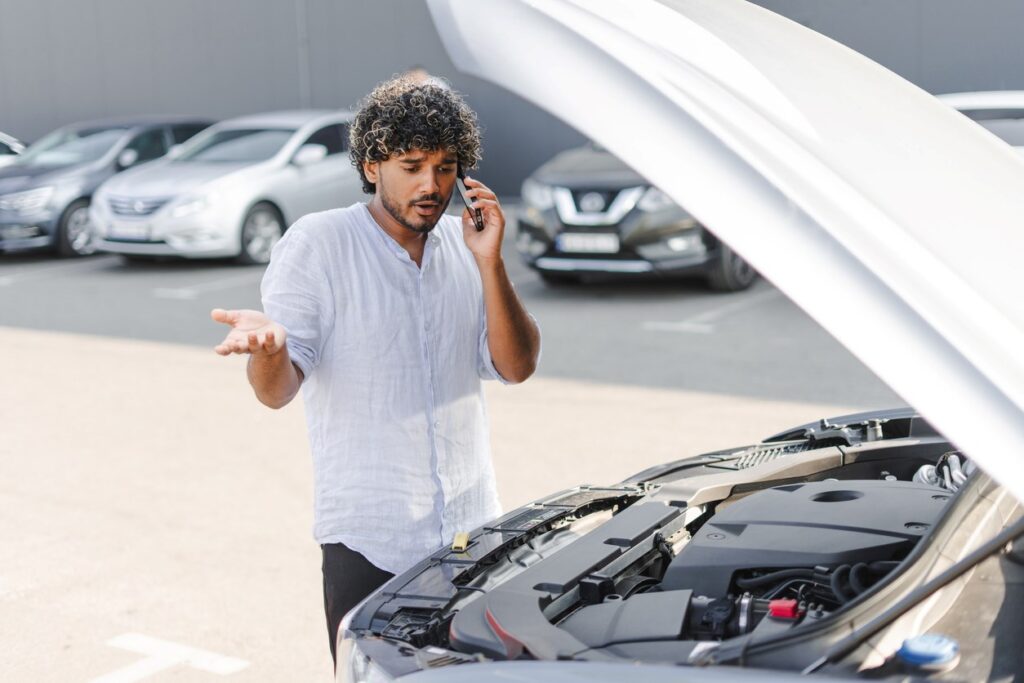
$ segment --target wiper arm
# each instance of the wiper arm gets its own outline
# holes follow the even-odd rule
[[[802,674],[812,674],[827,664],[838,662],[852,652],[865,641],[895,621],[937,591],[961,576],[989,557],[1000,551],[1009,543],[1024,535],[1024,519],[1021,519],[995,536],[977,549],[951,566],[931,580],[915,589],[863,626],[857,629],[834,645],[821,657],[803,670]]]

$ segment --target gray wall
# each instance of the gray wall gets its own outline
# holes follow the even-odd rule
[[[866,55],[932,93],[998,89],[1024,89],[1024,3],[1019,0],[754,0],[758,4],[810,27]]]
[[[555,152],[583,141],[574,131],[506,91],[455,71],[445,53],[423,2],[415,0],[0,0],[0,130],[31,141],[60,125],[79,120],[140,113],[181,113],[224,117],[283,108],[310,107],[352,107],[376,82],[416,64],[450,80],[476,110],[485,128],[485,157],[479,174],[502,193],[517,193],[520,179]],[[1017,36],[1024,23],[1024,2],[1011,0],[759,0],[759,4],[793,18],[864,53],[932,92],[1024,87],[1024,42]]]

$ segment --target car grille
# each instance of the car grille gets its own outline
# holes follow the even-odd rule
[[[133,217],[138,216],[147,216],[153,214],[168,202],[171,198],[139,198],[117,197],[108,197],[108,204],[112,212],[117,215]]]

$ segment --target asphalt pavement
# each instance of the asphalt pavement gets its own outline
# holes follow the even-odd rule
[[[700,280],[608,281],[550,288],[522,264],[507,240],[506,263],[520,296],[542,326],[544,350],[538,376],[646,387],[693,390],[767,399],[839,403],[884,407],[903,402],[785,297],[763,280],[747,292],[724,294],[709,291]],[[78,261],[60,261],[41,255],[0,255],[0,326],[67,332],[211,347],[223,337],[223,330],[208,319],[210,308],[260,308],[259,284],[264,268],[224,262],[182,261],[136,264],[108,254]]]

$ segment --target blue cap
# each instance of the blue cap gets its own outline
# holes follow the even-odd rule
[[[911,665],[921,667],[931,667],[947,665],[955,660],[959,655],[959,646],[957,641],[944,635],[927,633],[906,639],[896,654],[904,662]]]

